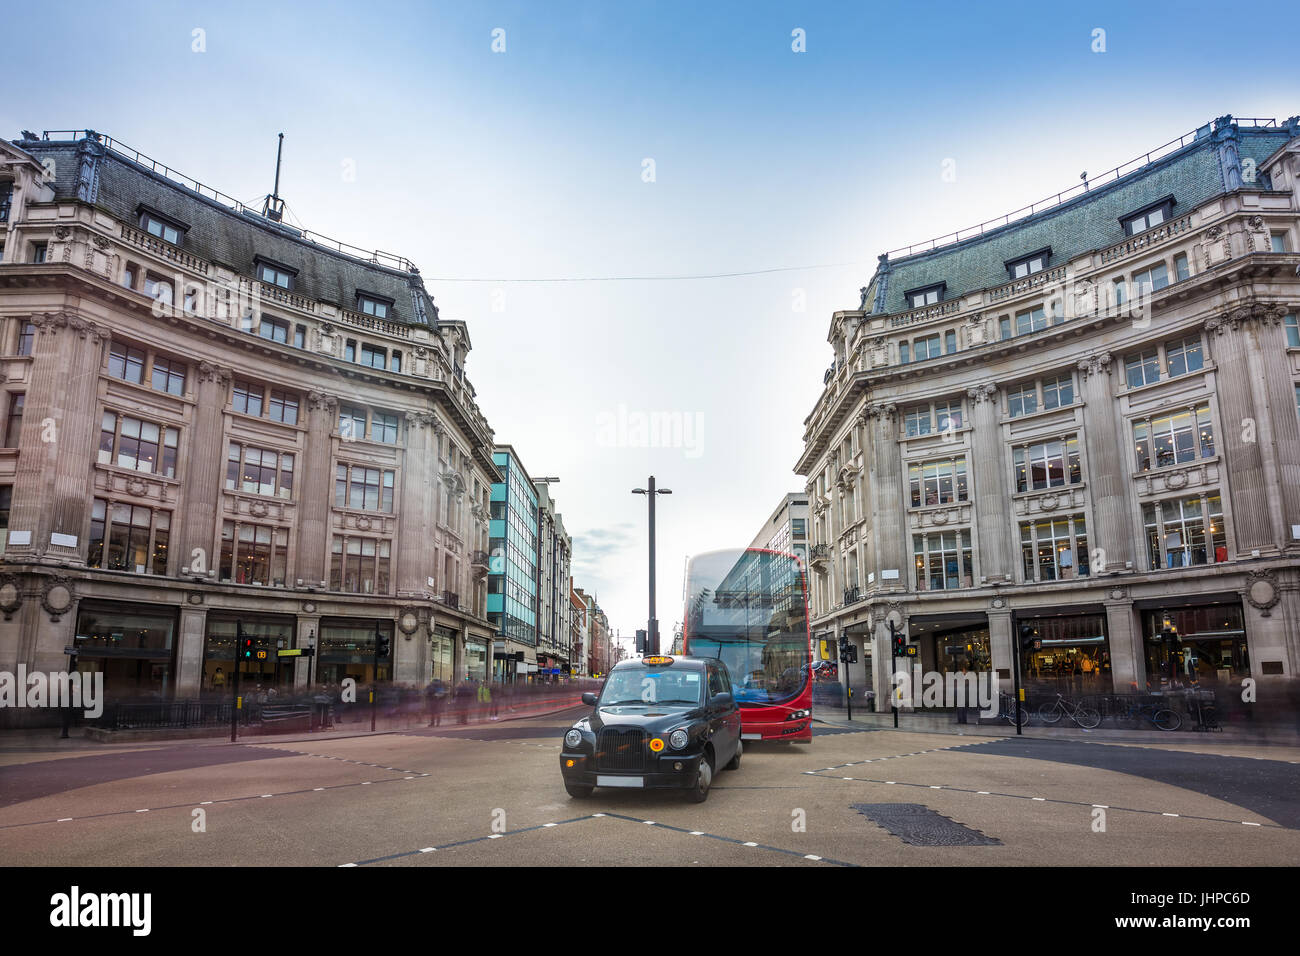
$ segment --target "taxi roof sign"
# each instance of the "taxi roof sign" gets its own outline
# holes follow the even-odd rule
[[[651,656],[643,658],[643,663],[651,666],[664,665],[671,665],[675,660],[669,656]]]

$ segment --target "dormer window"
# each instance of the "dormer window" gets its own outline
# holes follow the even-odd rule
[[[939,283],[934,285],[909,290],[904,293],[909,308],[915,309],[938,303],[942,300],[947,283]]]
[[[296,278],[297,272],[286,266],[266,260],[258,259],[256,263],[258,279],[264,283],[288,290],[293,290]]]
[[[357,292],[357,311],[379,319],[388,319],[393,304],[393,300],[367,293]]]
[[[1126,235],[1136,235],[1167,221],[1172,217],[1172,208],[1175,203],[1174,195],[1169,195],[1132,213],[1120,217],[1120,222]]]
[[[1051,253],[1050,246],[1013,260],[1008,260],[1004,263],[1012,280],[1025,278],[1045,270],[1050,259]]]
[[[182,242],[188,227],[151,209],[141,207],[139,211],[139,220],[140,228],[149,234],[170,244],[179,246]]]

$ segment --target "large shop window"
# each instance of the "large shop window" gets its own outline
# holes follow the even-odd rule
[[[1191,409],[1133,422],[1132,427],[1135,447],[1137,470],[1142,471],[1214,457],[1215,449],[1213,428],[1208,402]]]
[[[99,498],[93,499],[87,567],[162,575],[166,575],[171,512],[119,502],[110,503]]]
[[[202,682],[203,690],[219,691],[229,687],[233,678],[238,636],[253,640],[254,657],[247,660],[239,658],[241,695],[254,698],[273,687],[292,689],[295,677],[294,658],[279,659],[277,650],[294,648],[295,619],[290,616],[256,614],[236,615],[212,613],[207,617]]]
[[[431,670],[431,679],[450,683],[454,681],[454,662],[457,633],[453,628],[435,624],[432,630],[430,648]]]
[[[473,681],[484,681],[488,679],[489,645],[485,640],[473,637],[467,637],[465,644],[465,662],[467,679]]]
[[[1152,687],[1187,686],[1194,682],[1228,682],[1250,675],[1250,662],[1242,609],[1239,602],[1200,605],[1168,610],[1154,610],[1143,613],[1143,628],[1148,685]]]
[[[1086,526],[1084,516],[1079,514],[1020,524],[1024,578],[1025,582],[1067,580],[1079,576],[1088,576],[1090,569]]]
[[[369,594],[389,594],[391,585],[391,544],[390,540],[352,536],[333,536],[329,590]]]
[[[175,611],[146,606],[99,603],[83,601],[78,611],[75,642],[79,672],[104,672],[105,696],[109,701],[141,696],[166,697],[172,694],[173,643],[175,630]]]
[[[320,682],[335,687],[348,677],[363,685],[378,681],[392,680],[392,658],[381,660],[376,673],[374,661],[376,631],[389,638],[390,645],[396,648],[392,641],[394,625],[392,620],[326,618],[321,620],[317,667]],[[366,699],[359,695],[358,700]]]
[[[962,456],[954,459],[916,463],[909,466],[909,479],[912,506],[935,505],[967,501],[968,492],[966,458]]]
[[[1015,448],[1013,452],[1014,475],[1017,493],[1079,483],[1082,479],[1077,435],[1065,439],[1056,440]]]
[[[1176,568],[1225,562],[1228,558],[1221,499],[1217,491],[1143,505],[1143,517],[1151,569]]]
[[[1032,643],[1021,649],[1021,672],[1028,684],[1049,685],[1050,691],[1084,694],[1109,692],[1111,688],[1111,664],[1105,613],[1095,613],[1018,619],[1015,626],[1017,634],[1021,627],[1028,626],[1039,646],[1035,648]]]
[[[913,535],[916,590],[940,590],[972,587],[973,574],[970,533],[967,529],[947,532]]]
[[[176,477],[176,466],[179,441],[179,429],[150,422],[106,410],[102,417],[98,462],[138,471],[157,474],[170,478]]]
[[[223,583],[251,584],[283,587],[287,576],[288,528],[229,521],[223,521],[220,556],[219,575]]]

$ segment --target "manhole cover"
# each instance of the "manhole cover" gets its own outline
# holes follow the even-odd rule
[[[888,803],[884,804],[856,804],[851,807],[884,829],[908,844],[922,846],[960,846],[1003,845],[1001,841],[952,820],[923,805]]]

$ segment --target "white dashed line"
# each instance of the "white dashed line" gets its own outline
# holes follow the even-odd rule
[[[60,818],[55,822],[68,822],[73,820],[73,818],[68,817],[70,818]]]
[[[1161,815],[1169,817],[1177,817],[1180,815],[1176,813],[1165,812]]]
[[[1038,797],[1033,797],[1030,799],[1036,801],[1041,802],[1046,802],[1046,798]]]
[[[426,847],[419,850],[420,853],[426,853],[435,852],[436,848],[432,847]]]
[[[202,806],[204,806],[213,804],[213,801],[204,801],[199,804]]]
[[[747,842],[742,845],[749,847],[757,847],[758,845],[757,843],[753,842]]]
[[[355,863],[347,863],[340,865],[340,868],[347,868],[351,867],[353,868],[358,865]]]
[[[704,835],[702,831],[691,831],[690,834],[691,835],[695,836]]]
[[[555,827],[559,824],[553,823],[547,823],[542,826],[545,828],[550,828]]]
[[[815,861],[820,861],[822,858],[819,856],[811,854],[808,854],[803,858]]]
[[[273,796],[272,794],[264,794],[260,796],[262,797],[260,798],[269,798]]]
[[[496,833],[494,834],[489,834],[487,838],[490,839],[495,839],[502,838],[503,834]]]
[[[321,787],[316,787],[318,788],[314,788],[314,792],[318,792],[323,791],[327,788]]]
[[[982,795],[990,795],[990,792],[986,791],[977,791],[977,794]]]
[[[1261,826],[1261,824],[1247,821],[1242,821],[1243,825],[1252,826]]]
[[[135,811],[135,812],[140,813],[149,812],[149,811],[148,807],[144,809],[140,809]]]

